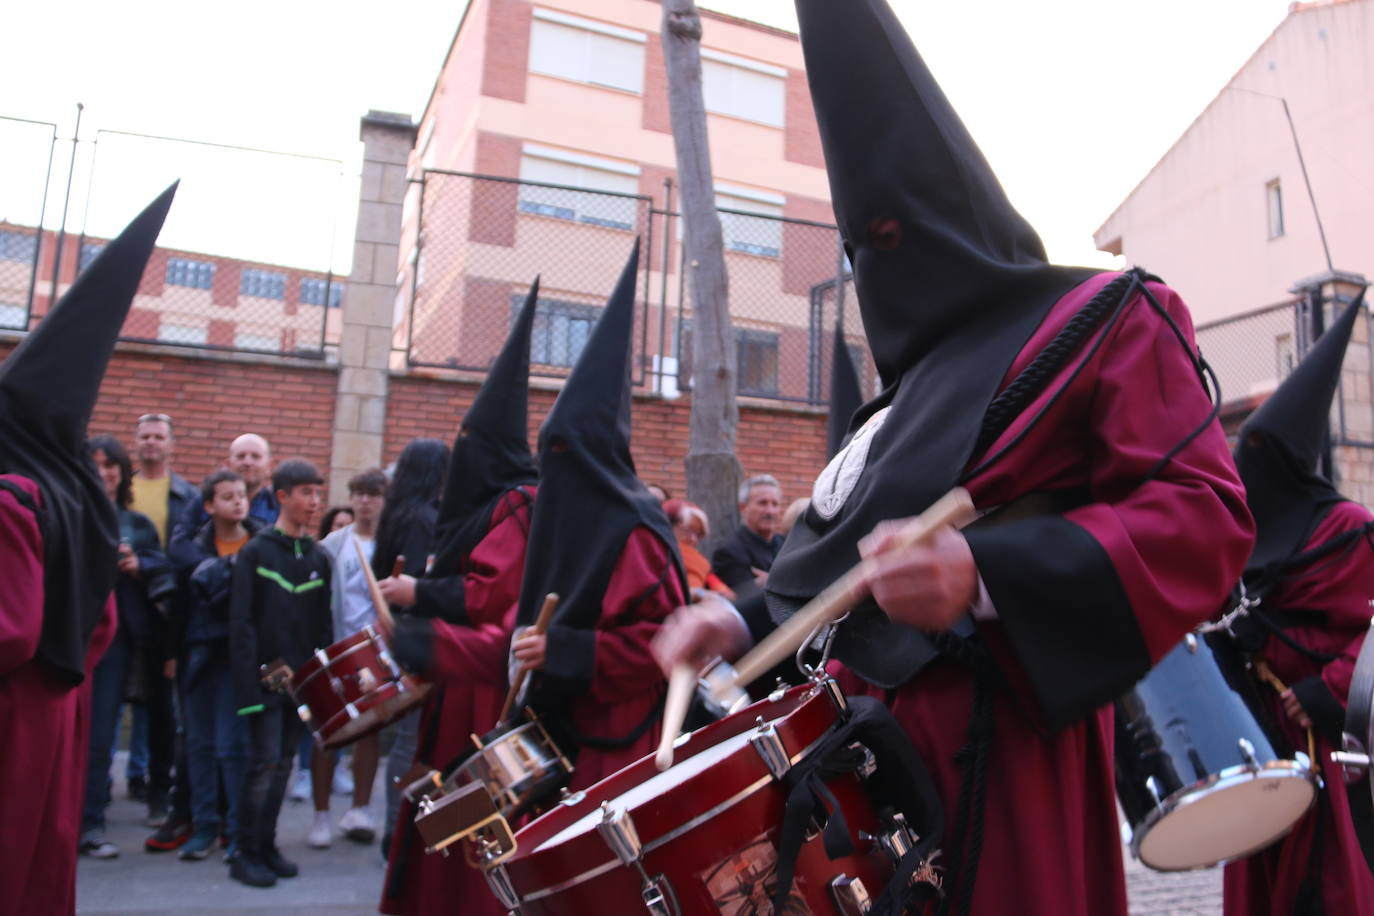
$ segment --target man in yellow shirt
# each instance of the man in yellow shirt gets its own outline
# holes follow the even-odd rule
[[[168,546],[168,537],[171,526],[183,513],[186,506],[196,502],[199,497],[195,487],[171,469],[174,440],[171,416],[156,413],[142,415],[137,421],[134,439],[134,450],[137,466],[133,480],[133,509],[149,517],[158,530],[159,540],[164,549]]]

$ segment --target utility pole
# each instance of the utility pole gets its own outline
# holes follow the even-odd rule
[[[741,468],[735,454],[737,422],[735,346],[729,316],[722,229],[716,209],[703,94],[700,49],[702,22],[693,0],[663,0],[662,38],[667,72],[672,131],[675,144],[685,242],[683,270],[688,271],[693,327],[692,385],[689,446],[685,463],[689,498],[703,508],[712,523],[713,539],[732,531],[738,522],[737,491]]]

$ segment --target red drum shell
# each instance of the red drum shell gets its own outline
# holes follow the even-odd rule
[[[621,865],[594,825],[602,800],[627,809],[643,846],[642,863],[650,876],[666,876],[685,915],[735,912],[718,901],[721,880],[729,882],[732,866],[743,873],[751,856],[765,863],[777,843],[787,793],[746,738],[760,717],[773,723],[789,757],[796,763],[837,718],[829,697],[803,685],[775,700],[764,700],[696,732],[675,750],[675,766],[660,775],[650,755],[587,789],[581,801],[560,805],[518,832],[516,853],[504,865],[509,882],[522,899],[521,914],[604,912],[635,912],[643,909],[639,871]],[[804,842],[795,873],[794,892],[815,913],[835,912],[828,887],[831,879],[842,874],[861,879],[871,895],[879,893],[893,870],[886,855],[858,837],[859,832],[878,833],[878,817],[857,776],[847,775],[828,784],[842,810],[857,854],[830,861],[817,834]],[[763,885],[740,880],[740,906],[748,893],[756,904]],[[641,797],[654,781],[664,782],[664,790],[649,797]],[[585,817],[593,822],[587,830],[575,832]]]
[[[294,673],[290,681],[290,690],[297,703],[306,706],[310,712],[309,724],[323,747],[330,750],[345,746],[382,728],[422,702],[431,687],[427,682],[413,675],[402,673],[390,659],[383,641],[370,626],[317,652]]]

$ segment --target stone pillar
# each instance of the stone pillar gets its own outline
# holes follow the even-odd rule
[[[395,286],[408,158],[417,133],[409,115],[371,111],[360,120],[364,152],[352,271],[341,304],[342,328],[339,351],[339,368],[330,470],[330,503],[337,504],[347,500],[347,480],[360,470],[382,463]]]

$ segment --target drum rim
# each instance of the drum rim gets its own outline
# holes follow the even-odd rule
[[[1254,780],[1302,778],[1311,788],[1311,796],[1302,814],[1309,811],[1317,795],[1312,765],[1285,758],[1264,763],[1258,768],[1245,764],[1229,767],[1191,785],[1177,790],[1163,800],[1146,815],[1139,828],[1132,828],[1130,849],[1134,858],[1154,870],[1168,872],[1192,871],[1214,867],[1241,858],[1269,845],[1292,830],[1302,815],[1295,819],[1282,831],[1245,850],[1219,860],[1190,866],[1165,868],[1158,867],[1140,857],[1140,847],[1150,830],[1167,816],[1220,790],[1235,787]]]
[[[375,638],[365,630],[354,635],[362,635],[366,634],[366,638],[359,641],[336,656],[329,654],[327,663],[318,663],[317,667],[297,683],[293,683],[292,687],[293,691],[303,689],[312,680],[318,676],[327,672],[334,663],[339,662],[364,648],[373,645]],[[311,661],[318,661],[317,656],[312,652]],[[397,680],[392,675],[383,680],[392,681]],[[379,664],[381,659],[379,650],[378,655]]]

